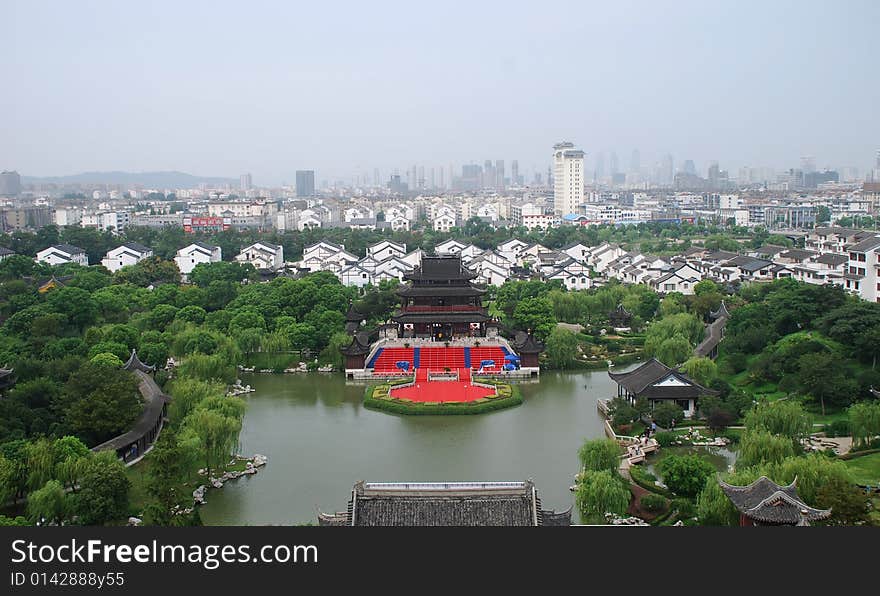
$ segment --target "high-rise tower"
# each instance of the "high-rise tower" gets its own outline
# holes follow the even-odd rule
[[[554,209],[558,214],[563,215],[577,213],[579,206],[583,203],[584,189],[583,173],[584,165],[584,151],[575,149],[573,144],[569,142],[562,142],[554,145],[553,150]]]

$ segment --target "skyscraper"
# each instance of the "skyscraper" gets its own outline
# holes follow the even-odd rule
[[[514,186],[522,186],[521,182],[519,179],[519,175],[518,160],[513,160],[511,164],[511,184]]]
[[[674,180],[674,157],[670,154],[666,154],[661,162],[661,178],[659,181],[660,184],[667,185],[672,184]]]
[[[496,160],[495,165],[495,188],[499,190],[503,190],[505,185],[504,181],[505,169],[503,160]]]
[[[296,170],[296,193],[297,197],[306,197],[315,195],[315,174],[314,170]]]
[[[496,177],[495,169],[493,165],[491,160],[485,160],[484,164],[482,188],[495,188],[495,175]]]
[[[605,176],[605,157],[603,151],[597,154],[595,162],[595,171],[594,178],[597,183]]]
[[[252,186],[252,177],[250,173],[240,175],[240,190],[245,191],[250,190]]]
[[[641,168],[640,153],[638,149],[634,149],[631,156],[630,167],[630,173],[639,173]]]
[[[20,176],[17,171],[4,171],[0,173],[0,196],[17,196],[21,191]]]
[[[560,216],[578,212],[579,206],[583,203],[584,189],[583,173],[584,165],[584,151],[575,149],[573,144],[569,142],[562,142],[554,145],[553,161],[554,165],[553,173],[554,189],[554,209]]]
[[[610,155],[609,162],[609,172],[612,177],[620,171],[618,158],[616,152],[612,151]]]
[[[801,159],[801,169],[805,175],[816,171],[815,158],[811,156],[802,156]]]
[[[693,176],[697,175],[695,164],[692,160],[686,160],[683,162],[682,171],[685,173]]]

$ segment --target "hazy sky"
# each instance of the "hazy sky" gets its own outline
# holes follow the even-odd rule
[[[615,150],[625,169],[636,146],[647,166],[668,151],[679,164],[690,157],[703,170],[711,159],[733,172],[741,165],[798,166],[800,155],[815,155],[817,165],[869,167],[880,144],[880,4],[877,0],[680,2],[641,1],[553,2],[388,2],[379,0],[351,2],[157,1],[150,2],[1,0],[0,169],[16,169],[24,175],[60,175],[97,170],[179,170],[201,175],[237,176],[250,171],[258,185],[293,181],[295,169],[317,169],[319,179],[352,176],[420,164],[429,167],[490,159],[519,160],[521,171],[546,170],[553,142],[570,139],[591,156]]]

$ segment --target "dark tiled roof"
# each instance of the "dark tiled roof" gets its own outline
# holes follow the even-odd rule
[[[16,254],[15,252],[5,247],[0,246],[0,256],[4,256]]]
[[[396,292],[399,296],[412,297],[437,296],[439,295],[448,296],[480,296],[486,293],[487,290],[472,286],[451,286],[446,288],[442,287],[426,286],[417,286],[419,287],[406,286],[399,288]]]
[[[345,355],[351,355],[351,356],[368,354],[370,351],[370,343],[368,334],[365,332],[361,332],[355,334],[350,345],[344,347],[340,349],[340,352]]]
[[[635,396],[655,399],[683,399],[718,393],[701,386],[679,371],[665,365],[655,358],[651,359],[632,371],[621,373],[608,372],[609,377]],[[654,386],[655,384],[670,376],[685,384],[683,385]]]
[[[513,526],[570,525],[570,510],[559,513],[543,510],[532,481],[520,482],[411,483],[369,483],[359,482],[355,484],[347,512],[330,516],[320,515],[322,525],[379,526]]]
[[[136,354],[136,350],[133,349],[129,358],[123,366],[123,369],[129,371],[133,371],[137,370],[148,373],[154,372],[156,368],[155,366],[150,366],[143,363]]]
[[[122,246],[143,254],[153,250],[141,244],[136,242],[125,242]]]
[[[796,488],[796,480],[787,486],[781,486],[770,480],[765,475],[747,486],[732,486],[719,479],[719,485],[737,509],[747,517],[761,523],[771,524],[802,525],[806,522],[827,519],[831,514],[831,510],[819,510],[806,505],[798,496]]]
[[[71,255],[85,253],[84,249],[68,244],[58,244],[51,247],[55,249]]]
[[[870,237],[848,247],[849,252],[866,252],[874,249],[875,248],[880,247],[880,235],[875,237]]]
[[[744,270],[752,272],[769,266],[773,263],[765,260],[747,256],[738,256],[724,263],[724,267],[737,267]]]
[[[520,337],[519,333],[515,342],[514,347],[518,353],[525,354],[536,354],[544,351],[546,345],[533,336],[532,332],[527,334],[523,333],[524,337]]]
[[[392,316],[392,320],[399,323],[441,322],[446,323],[485,322],[489,320],[488,316],[478,311],[471,311],[466,313],[450,313],[446,312],[432,313],[406,313],[396,314]]]
[[[815,261],[816,263],[825,264],[833,266],[838,266],[843,264],[848,261],[848,256],[843,254],[830,253],[826,253],[819,256]]]
[[[787,249],[783,246],[772,245],[768,244],[762,246],[752,252],[761,255],[765,255],[771,257]]]
[[[791,249],[787,251],[779,254],[779,257],[801,261],[805,260],[817,254],[813,251],[798,249]]]
[[[416,267],[412,273],[406,275],[404,279],[417,280],[430,280],[445,281],[460,280],[464,281],[472,279],[477,276],[472,272],[467,270],[462,264],[460,256],[455,255],[453,256],[423,256],[421,262],[420,266]]]

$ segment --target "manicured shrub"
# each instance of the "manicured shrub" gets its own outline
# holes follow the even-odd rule
[[[672,432],[666,431],[659,431],[654,436],[658,443],[662,447],[666,447],[671,446],[676,439],[676,435]]]
[[[659,513],[665,509],[667,501],[665,498],[657,494],[649,493],[643,495],[640,500],[641,508],[650,513]]]
[[[715,473],[714,467],[707,461],[696,455],[689,455],[681,456],[673,455],[661,460],[659,467],[665,484],[675,493],[683,496],[694,497],[703,489],[706,483],[706,479]]]

